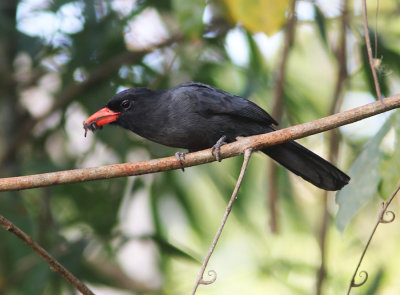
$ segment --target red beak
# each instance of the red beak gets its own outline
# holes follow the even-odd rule
[[[119,112],[115,112],[106,107],[91,115],[84,123],[85,135],[85,137],[88,129],[92,131],[94,131],[98,128],[102,127],[104,125],[108,124],[117,120],[117,118],[122,114]]]
[[[92,115],[84,122],[84,126],[92,123],[95,122],[98,127],[100,127],[106,124],[108,124],[117,120],[121,113],[112,111],[109,108],[105,107]]]

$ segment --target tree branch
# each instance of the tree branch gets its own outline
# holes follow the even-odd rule
[[[348,124],[400,107],[400,94],[388,97],[383,101],[386,103],[376,102],[372,103],[323,118],[313,121],[282,129],[274,132],[242,138],[238,141],[225,145],[221,147],[221,158],[228,158],[243,154],[246,149],[258,150],[268,146],[275,145],[319,133]],[[139,162],[109,165],[100,167],[77,169],[25,176],[4,178],[0,179],[0,191],[11,191],[41,187],[103,179],[147,174],[170,170],[181,169],[181,163],[177,160],[175,156]],[[211,152],[211,148],[193,153],[187,154],[182,162],[183,167],[190,167],[215,161],[215,157]]]
[[[0,225],[6,230],[10,232],[25,243],[29,247],[37,254],[47,263],[49,264],[52,270],[58,273],[62,276],[68,281],[78,290],[85,295],[94,295],[94,293],[84,284],[71,273],[53,257],[44,249],[38,244],[27,234],[20,229],[7,219],[4,216],[0,215]]]

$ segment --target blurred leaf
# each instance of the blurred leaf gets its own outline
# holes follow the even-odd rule
[[[368,279],[368,288],[365,292],[364,294],[367,295],[371,295],[380,294],[379,290],[381,289],[385,276],[385,271],[383,268],[379,268],[379,269],[369,281]],[[372,282],[370,281],[371,279],[372,281]]]
[[[271,0],[223,0],[228,9],[229,17],[236,23],[240,23],[248,30],[253,33],[262,32],[266,33],[267,35],[271,35],[280,30],[286,21],[286,11],[288,6],[289,0],[283,0],[279,1]]]
[[[240,95],[244,97],[248,97],[259,89],[263,86],[267,85],[268,81],[268,71],[265,69],[263,57],[260,51],[256,42],[251,34],[247,32],[246,37],[248,43],[249,51],[249,65],[247,69],[246,78],[246,86],[242,91]]]
[[[161,250],[162,251],[171,255],[189,260],[196,263],[200,263],[202,262],[195,258],[193,256],[173,245],[165,239],[162,237],[156,235],[152,235],[154,236],[151,236],[151,239],[157,243]]]
[[[190,1],[182,0],[172,0],[173,7],[177,16],[178,21],[180,25],[180,29],[184,32],[187,37],[191,37],[200,36],[202,32],[203,26],[202,18],[205,5],[205,1],[201,0],[194,0]]]
[[[395,132],[395,138],[394,149],[393,153],[389,154],[384,154],[380,168],[380,172],[382,180],[379,186],[379,193],[381,198],[385,200],[389,198],[399,183],[400,177],[400,150],[396,147],[399,147],[400,143],[400,112],[396,111],[391,117],[392,121],[392,125]]]
[[[42,43],[40,39],[40,38],[28,36],[24,34],[20,33],[19,35],[18,33],[18,44],[19,50],[23,51],[27,53],[32,57],[30,58],[36,58],[40,50],[43,50]]]
[[[154,227],[154,235],[165,240],[166,240],[166,232],[164,228],[160,214],[161,210],[160,205],[160,198],[162,198],[164,194],[164,188],[163,183],[159,181],[162,176],[156,175],[154,180],[149,190],[150,204],[152,218],[152,222]],[[160,257],[159,264],[162,271],[165,272],[167,265],[167,257],[163,251],[160,251]]]
[[[114,56],[118,55],[126,51],[125,41],[123,34],[125,24],[118,17],[114,12],[110,12],[110,13],[101,18],[97,18],[94,6],[90,5],[85,5],[85,21],[83,30],[70,36],[74,46],[71,47],[71,60],[68,65],[71,73],[77,68],[82,67],[86,70],[91,70],[99,64]]]
[[[286,83],[284,90],[284,95],[285,109],[284,114],[288,117],[289,125],[293,125],[313,120],[314,119],[323,116],[323,113],[318,109],[316,104],[312,100],[309,93],[304,88],[299,85],[293,85],[290,83]],[[277,122],[282,126],[287,126],[281,123],[285,122]]]
[[[379,168],[383,154],[380,150],[379,147],[383,139],[390,129],[392,123],[390,119],[388,119],[375,136],[368,141],[360,155],[355,161],[349,172],[351,179],[350,183],[337,193],[336,198],[336,202],[339,206],[337,217],[336,225],[340,232],[343,232],[345,228],[358,211],[366,204],[370,201],[376,192],[381,178]]]
[[[168,11],[172,9],[172,3],[170,3],[174,0],[144,0],[146,1],[141,0],[144,2],[148,2],[147,3],[152,6],[157,7],[157,9],[164,10]]]
[[[259,261],[259,267],[260,271],[269,276],[274,276],[277,270],[286,278],[281,282],[290,290],[288,294],[305,295],[310,294],[309,290],[305,290],[305,288],[300,284],[294,282],[294,281],[287,279],[293,272],[302,275],[310,274],[315,272],[315,268],[311,267],[307,264],[300,261],[295,261],[286,258],[282,258],[278,259],[274,259],[274,261]]]
[[[20,281],[17,288],[22,294],[33,295],[37,294],[38,295],[43,294],[45,286],[44,284],[39,284],[36,282],[54,282],[54,276],[52,279],[53,273],[49,267],[47,263],[43,262],[38,256],[33,258],[38,260],[36,265],[28,272],[30,273],[25,274],[24,279]]]
[[[313,2],[313,6],[315,15],[315,19],[319,34],[325,46],[329,45],[328,44],[327,40],[326,27],[326,23],[325,16],[319,7],[319,6],[314,3]]]
[[[18,269],[18,265],[15,262],[21,258],[32,253],[30,249],[18,239],[2,228],[0,228],[0,274],[7,278],[9,276]],[[13,193],[15,192],[6,192],[1,194],[0,203],[2,212],[0,213],[28,234],[33,236],[34,232],[34,223],[26,206],[24,206],[24,202],[21,196],[21,192]]]
[[[105,180],[87,183],[83,185],[79,184],[75,184],[64,186],[60,186],[53,188],[57,194],[58,199],[54,200],[54,204],[55,208],[60,208],[64,207],[70,213],[64,217],[70,225],[75,225],[84,222],[94,230],[97,235],[104,237],[110,236],[111,232],[118,220],[118,211],[122,198],[122,194],[126,180],[124,179],[116,179],[112,180]],[[66,207],[69,203],[71,207]]]
[[[247,80],[245,74],[246,76],[246,71],[233,65],[231,62],[220,63],[219,67],[215,67],[215,71],[211,72],[214,81],[219,88],[223,89],[228,92],[233,93],[239,93],[243,88],[246,84]]]
[[[220,65],[216,63],[206,62],[201,64],[196,68],[196,72],[194,73],[193,80],[196,81],[211,85],[215,85],[217,84],[214,75],[210,75],[210,73],[217,72],[219,68]]]
[[[291,180],[289,176],[290,172],[282,166],[278,165],[277,170],[277,175],[279,194],[279,198],[278,202],[280,203],[282,208],[278,208],[278,212],[283,211],[285,212],[285,216],[289,216],[288,220],[293,227],[300,231],[307,229],[308,225],[304,222],[299,222],[299,220],[303,220],[305,219],[299,207],[296,202],[291,183]]]
[[[184,211],[192,229],[196,231],[199,235],[203,233],[203,229],[200,222],[196,217],[196,214],[193,214],[193,210],[197,210],[191,205],[190,200],[191,196],[188,192],[180,175],[176,173],[165,173],[165,189],[170,190],[173,195],[176,199],[177,203],[181,205]]]

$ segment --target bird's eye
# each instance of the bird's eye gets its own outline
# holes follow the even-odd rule
[[[123,102],[122,100],[121,107],[126,110],[130,108],[131,104],[132,103],[128,100],[124,100]]]

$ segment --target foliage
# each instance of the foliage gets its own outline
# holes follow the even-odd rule
[[[339,210],[337,215],[338,229],[343,232],[349,221],[354,217],[355,213],[371,200],[376,191],[381,180],[381,176],[379,167],[383,153],[378,149],[384,137],[388,133],[391,123],[389,119],[379,131],[365,146],[359,156],[358,156],[348,174],[351,176],[353,185],[347,186],[337,193],[336,200],[339,205]],[[368,171],[368,173],[363,172]]]
[[[119,1],[89,0],[22,1],[3,0],[0,4],[0,171],[2,177],[149,159],[173,154],[176,150],[154,144],[112,126],[84,138],[82,123],[87,116],[102,107],[113,94],[126,87],[144,86],[155,89],[168,88],[189,80],[204,82],[246,97],[271,110],[276,74],[283,44],[286,15],[265,7],[278,1],[204,1],[162,0]],[[133,178],[101,181],[0,194],[0,212],[29,234],[79,278],[86,282],[99,294],[107,294],[106,288],[131,294],[187,294],[192,286],[203,258],[220,220],[240,169],[241,159],[237,158],[195,168]],[[315,281],[315,273],[320,261],[316,234],[322,213],[320,198],[322,193],[280,168],[277,181],[271,184],[267,182],[267,158],[256,153],[251,161],[236,203],[210,266],[218,272],[218,279],[212,286],[200,287],[199,293],[218,294],[311,294]],[[400,155],[397,148],[399,139],[399,115],[395,112],[389,119],[383,115],[341,129],[339,166],[352,174],[354,181],[338,195],[339,213],[335,215],[336,205],[329,201],[329,212],[342,231],[348,225],[341,239],[335,226],[328,227],[327,280],[325,294],[336,294],[344,291],[359,252],[379,209],[379,197],[387,198],[398,182]],[[335,87],[341,9],[329,9],[323,2],[297,1],[298,22],[285,76],[282,126],[308,121],[328,115]],[[0,294],[74,294],[74,290],[18,240],[2,229],[0,233]],[[355,2],[349,8],[347,79],[344,91],[344,108],[372,101],[375,95],[364,45],[360,13]],[[380,81],[385,96],[399,92],[399,28],[396,1],[386,1],[379,11],[378,50]],[[400,239],[396,224],[381,229],[385,236],[377,237],[370,251],[369,274],[374,277],[366,288],[370,294],[395,292],[398,274],[396,249]],[[277,235],[270,234],[267,224],[266,194],[268,185],[275,185],[279,190],[281,232]],[[325,136],[320,134],[300,141],[317,152],[324,155],[327,148]],[[372,6],[369,15],[372,41],[375,11]],[[273,23],[257,22],[264,16]],[[286,8],[288,1],[279,1]]]
[[[255,0],[251,1],[237,0],[232,1],[228,0],[225,0],[224,3],[227,9],[226,12],[228,18],[235,23],[240,23],[249,31],[253,33],[262,32],[266,33],[268,35],[274,34],[281,29],[285,22],[285,14],[289,4],[288,0],[279,1],[267,0]]]

